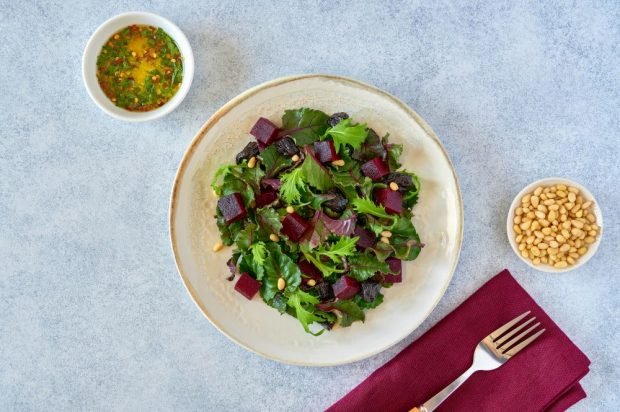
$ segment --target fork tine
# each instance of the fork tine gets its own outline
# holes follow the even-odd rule
[[[533,325],[526,330],[515,337],[514,337],[507,342],[502,344],[501,346],[497,346],[496,348],[500,351],[502,346],[506,349],[510,349],[514,344],[518,342],[526,336],[535,329],[542,323],[538,322],[537,323]]]
[[[496,347],[498,348],[502,346],[502,345],[513,337],[520,331],[537,318],[533,317],[522,323],[516,327],[510,330],[506,333],[501,338],[496,341],[495,342]]]
[[[504,353],[505,356],[511,357],[515,355],[531,343],[546,331],[546,329],[543,329],[538,332],[522,342],[512,348]]]
[[[492,338],[491,339],[495,340],[500,336],[503,334],[518,322],[529,314],[532,311],[527,311],[514,319],[510,321],[494,331],[490,334],[488,335]]]

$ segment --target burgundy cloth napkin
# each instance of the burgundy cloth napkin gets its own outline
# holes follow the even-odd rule
[[[423,403],[442,389],[470,366],[475,346],[489,333],[527,310],[531,310],[547,331],[535,342],[501,367],[493,371],[477,372],[436,409],[439,411],[545,411],[556,412],[563,411],[586,396],[578,381],[589,372],[590,361],[545,313],[511,275],[508,270],[504,270],[486,283],[462,304],[394,358],[376,371],[348,394],[329,408],[329,412],[344,411],[406,411]]]

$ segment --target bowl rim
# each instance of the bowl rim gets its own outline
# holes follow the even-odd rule
[[[189,92],[193,80],[194,70],[194,58],[192,49],[188,39],[180,28],[170,20],[154,13],[138,11],[131,11],[116,15],[108,19],[98,26],[89,38],[82,54],[82,79],[88,94],[93,102],[105,113],[116,119],[131,122],[143,122],[160,118],[170,113],[179,106]],[[113,104],[102,92],[96,79],[96,71],[90,71],[89,64],[98,57],[102,44],[116,31],[128,24],[122,24],[117,27],[119,20],[131,18],[138,20],[145,20],[149,22],[135,22],[130,24],[148,24],[159,27],[167,26],[166,32],[175,42],[179,48],[183,61],[183,80],[179,89],[169,101],[159,108],[145,112],[134,112],[123,109]]]
[[[235,96],[213,113],[201,127],[187,147],[180,161],[172,186],[169,207],[169,223],[171,248],[179,276],[191,299],[202,314],[218,331],[241,347],[264,358],[286,364],[309,367],[323,367],[336,366],[353,363],[376,355],[386,350],[400,342],[416,330],[430,315],[444,296],[451,282],[458,264],[462,248],[464,225],[464,215],[462,195],[458,178],[453,164],[442,142],[426,122],[416,112],[400,99],[382,89],[348,77],[326,74],[315,73],[311,74],[291,75],[278,78],[259,84]],[[260,91],[287,83],[311,78],[315,78],[345,82],[371,91],[390,99],[412,117],[418,123],[441,150],[450,167],[455,184],[458,206],[458,232],[456,240],[456,246],[457,252],[452,266],[440,293],[423,317],[422,321],[411,329],[404,330],[402,335],[395,341],[376,350],[344,361],[325,362],[319,363],[298,362],[285,359],[277,358],[250,347],[226,332],[224,328],[211,318],[207,309],[198,296],[190,282],[186,280],[183,268],[178,256],[175,229],[176,205],[182,177],[191,157],[206,134],[218,121],[222,117],[237,105]]]
[[[585,186],[580,183],[570,179],[561,177],[547,177],[535,181],[525,186],[514,198],[508,211],[506,223],[506,231],[509,242],[514,253],[525,263],[532,268],[536,270],[548,273],[562,273],[569,272],[578,268],[585,264],[596,254],[604,232],[603,216],[599,205],[596,199],[593,195]],[[519,204],[522,197],[528,193],[532,192],[537,186],[546,186],[556,184],[563,184],[577,188],[584,194],[587,199],[592,201],[594,206],[593,211],[597,219],[596,224],[600,227],[600,232],[595,242],[589,246],[588,250],[584,256],[580,257],[576,264],[565,268],[556,268],[546,264],[534,265],[530,260],[523,257],[520,253],[515,239],[516,235],[513,226],[514,213]]]

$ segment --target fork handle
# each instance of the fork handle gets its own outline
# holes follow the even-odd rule
[[[447,398],[459,387],[475,372],[478,370],[473,364],[471,367],[447,386],[422,405],[413,408],[408,412],[432,412]]]

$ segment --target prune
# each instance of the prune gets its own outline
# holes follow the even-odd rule
[[[349,116],[348,114],[344,112],[339,112],[331,115],[331,116],[328,120],[328,124],[332,127],[336,126],[339,122],[350,117]]]
[[[249,142],[236,156],[236,164],[240,164],[244,160],[248,160],[252,157],[258,156],[259,152],[259,147],[257,142]]]
[[[379,293],[381,288],[381,284],[373,281],[365,281],[361,283],[361,295],[363,299],[367,302],[371,302],[376,298]]]
[[[413,180],[410,174],[398,172],[394,172],[390,173],[383,179],[385,183],[390,184],[388,183],[395,182],[398,186],[400,191],[405,191],[413,186]]]
[[[334,197],[328,200],[323,203],[324,207],[328,209],[337,214],[341,214],[345,210],[348,203],[348,200],[340,190],[336,188],[332,188],[325,193]]]
[[[289,137],[285,137],[274,143],[274,145],[278,152],[285,156],[292,156],[299,153],[300,149],[296,146],[293,140]]]

